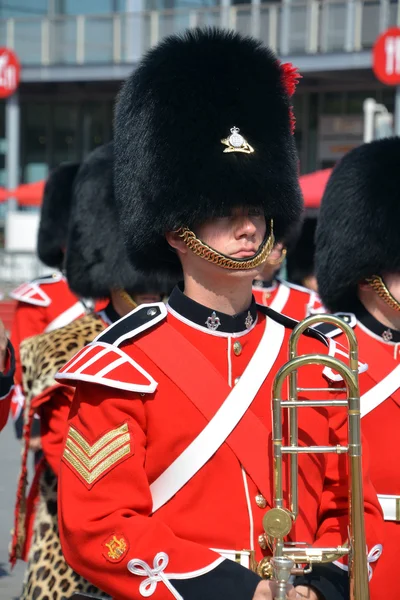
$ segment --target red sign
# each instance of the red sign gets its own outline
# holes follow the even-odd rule
[[[373,70],[377,78],[383,83],[389,85],[400,85],[400,28],[394,27],[384,32],[377,40],[373,49]]]
[[[6,98],[12,95],[17,90],[20,80],[20,64],[17,57],[13,51],[4,47],[0,47],[0,98]]]

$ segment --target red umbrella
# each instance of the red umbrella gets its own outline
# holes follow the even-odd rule
[[[8,191],[8,197],[11,197],[17,199],[19,206],[40,206],[42,201],[45,183],[45,181],[43,180],[32,183],[24,184],[19,185],[16,189]]]
[[[332,172],[332,169],[323,169],[300,177],[300,184],[304,199],[306,208],[319,208],[322,197],[329,178]]]

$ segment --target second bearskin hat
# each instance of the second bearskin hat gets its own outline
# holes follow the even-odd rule
[[[138,294],[152,292],[167,294],[176,282],[165,278],[156,278],[149,275],[145,276],[135,270],[129,261],[116,214],[113,184],[113,162],[114,158],[113,143],[111,142],[95,149],[82,164],[75,178],[66,254],[66,274],[69,286],[73,292],[82,297],[99,298],[108,297],[111,290],[121,289]]]
[[[329,180],[322,200],[316,235],[316,272],[321,299],[330,311],[351,310],[356,297],[357,285],[367,278],[382,275],[386,272],[400,272],[400,238],[398,230],[398,224],[400,220],[400,171],[399,167],[400,147],[400,138],[389,138],[365,144],[349,152],[335,168]]]
[[[289,101],[298,77],[293,67],[280,64],[275,54],[260,42],[233,32],[214,29],[193,29],[182,35],[171,36],[148,52],[137,69],[122,87],[116,107],[115,130],[115,183],[117,204],[130,258],[145,269],[155,269],[163,263],[171,271],[179,269],[177,258],[166,243],[165,232],[196,225],[210,218],[229,215],[234,207],[253,206],[261,207],[268,220],[273,219],[276,238],[281,239],[290,227],[297,222],[302,212],[302,200],[298,182],[298,162],[293,133],[293,117]]]
[[[40,260],[45,264],[50,267],[61,269],[63,265],[71,203],[72,191],[73,183],[79,167],[79,163],[66,163],[54,169],[51,173],[46,183],[43,198],[38,235],[37,248],[37,252]]]

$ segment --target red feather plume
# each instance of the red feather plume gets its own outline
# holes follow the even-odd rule
[[[296,90],[299,81],[301,77],[296,67],[294,67],[292,63],[279,63],[281,74],[282,82],[284,86],[285,90],[289,97],[293,96]],[[294,134],[295,130],[296,119],[294,113],[293,108],[294,107],[290,106],[289,112],[291,131],[292,135]]]

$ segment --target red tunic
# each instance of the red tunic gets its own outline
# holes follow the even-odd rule
[[[393,596],[393,583],[398,561],[398,549],[400,545],[400,451],[397,446],[400,422],[400,333],[381,326],[381,334],[379,334],[379,325],[372,317],[368,317],[365,312],[361,310],[360,319],[355,328],[359,344],[360,354],[369,366],[368,371],[370,378],[360,378],[362,397],[362,410],[364,414],[362,421],[362,430],[370,449],[370,471],[372,482],[381,500],[385,516],[383,544],[383,551],[371,582],[371,600],[379,600]],[[342,341],[340,336],[337,341]]]
[[[269,307],[278,312],[300,321],[312,314],[325,312],[320,299],[317,293],[301,286],[295,285],[283,280],[275,279],[272,284],[267,286],[263,283],[261,287],[256,284],[253,285],[253,295],[257,303]]]
[[[156,600],[175,598],[251,599],[258,581],[257,575],[226,558],[229,551],[253,550],[257,561],[269,553],[259,545],[263,516],[272,503],[271,420],[270,403],[272,382],[278,368],[286,362],[289,330],[258,312],[254,322],[249,310],[244,331],[231,334],[222,330],[223,318],[212,312],[206,320],[198,313],[196,323],[168,306],[168,316],[155,327],[143,333],[144,306],[135,311],[113,326],[60,370],[60,381],[77,384],[61,466],[59,485],[59,520],[64,556],[73,568],[117,600],[137,600],[150,595]],[[346,459],[341,455],[300,455],[300,513],[292,532],[293,539],[321,546],[341,545],[347,536],[347,496]],[[347,442],[345,411],[333,427],[331,408],[300,410],[300,443],[323,445]],[[380,542],[381,519],[375,492],[365,475],[365,512],[369,546]],[[248,396],[247,391],[258,377],[259,369],[265,378],[253,401],[231,433],[223,434],[232,410]],[[307,367],[300,375],[300,386],[326,387],[326,380],[315,367]],[[302,339],[300,352],[321,351],[324,346],[311,338]],[[180,457],[183,462],[176,472],[171,465]],[[227,395],[239,393],[231,407]],[[222,435],[219,446],[214,447],[215,439]],[[192,475],[184,482],[187,468]],[[158,304],[151,311],[164,310]],[[326,598],[341,598],[332,594]]]

